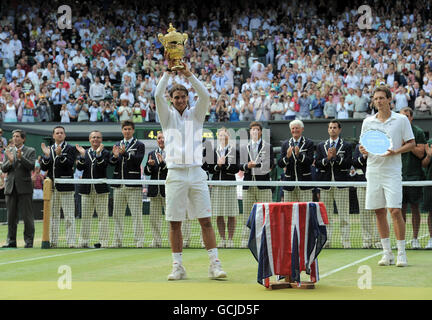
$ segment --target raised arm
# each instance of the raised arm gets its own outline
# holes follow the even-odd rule
[[[169,109],[169,105],[164,96],[168,83],[169,78],[169,74],[165,71],[162,77],[159,81],[155,91],[155,103],[157,112],[159,116],[160,122],[162,126],[162,128],[166,128],[166,125],[168,122],[170,112]]]

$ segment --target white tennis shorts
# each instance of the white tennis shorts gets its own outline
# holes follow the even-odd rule
[[[367,181],[366,194],[365,209],[370,210],[374,210],[384,208],[402,208],[402,176],[399,174],[386,174],[366,171],[366,177]]]
[[[209,189],[207,183],[207,175],[201,167],[195,166],[197,167],[181,168],[169,168],[165,186],[166,196],[166,221],[183,221],[187,219],[190,219],[211,217],[211,205]]]

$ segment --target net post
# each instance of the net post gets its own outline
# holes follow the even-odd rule
[[[49,177],[44,180],[43,187],[43,202],[44,200],[43,209],[43,228],[42,243],[41,248],[44,249],[49,249],[50,247],[50,236],[49,232],[50,226],[50,217],[51,213],[50,211],[51,207],[52,187],[52,181]]]

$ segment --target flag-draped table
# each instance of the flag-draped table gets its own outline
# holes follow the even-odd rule
[[[254,204],[247,223],[250,233],[248,246],[258,263],[258,270],[257,281],[271,289],[269,277],[274,276],[285,277],[285,287],[292,287],[293,281],[297,287],[301,287],[300,274],[304,270],[311,278],[311,287],[319,280],[318,263],[317,258],[327,239],[326,225],[328,225],[328,219],[326,209],[322,202],[285,202],[283,203],[258,203]]]

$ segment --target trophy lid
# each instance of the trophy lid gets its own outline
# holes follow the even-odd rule
[[[176,31],[171,22],[169,25],[168,32],[163,38],[166,43],[176,42],[177,43],[183,43],[185,40],[184,34],[182,34]]]

